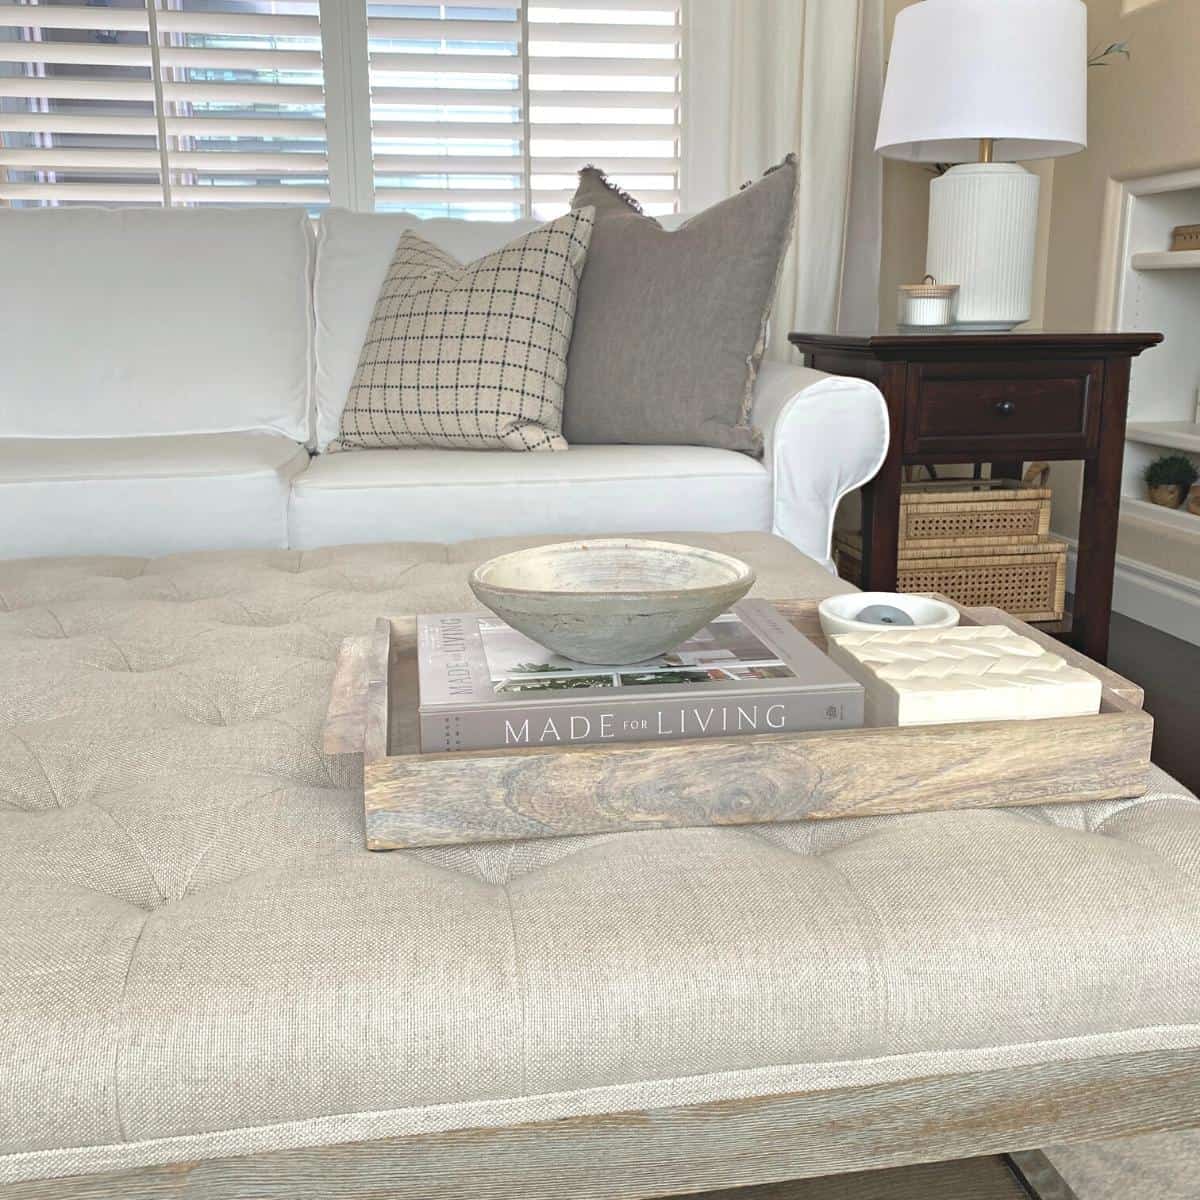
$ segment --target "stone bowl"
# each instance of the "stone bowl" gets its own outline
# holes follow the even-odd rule
[[[502,620],[540,644],[576,662],[601,665],[623,665],[648,660],[677,646],[749,592],[756,573],[743,561],[709,550],[664,542],[618,538],[573,542],[536,547],[494,558],[475,569],[468,580],[477,599]]]

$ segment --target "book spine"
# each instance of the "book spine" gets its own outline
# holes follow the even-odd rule
[[[631,700],[608,704],[542,705],[421,714],[421,743],[423,752],[542,747],[735,736],[860,727],[863,721],[863,692],[841,689],[834,691],[809,690],[796,693],[776,690],[767,695],[740,698]]]

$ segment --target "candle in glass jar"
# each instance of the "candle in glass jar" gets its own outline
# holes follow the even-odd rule
[[[898,323],[903,326],[928,327],[943,327],[953,324],[955,303],[959,289],[958,284],[939,284],[928,274],[922,284],[902,285],[898,288]]]

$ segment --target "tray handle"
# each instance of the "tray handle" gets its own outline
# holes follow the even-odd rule
[[[364,748],[368,703],[368,669],[373,639],[369,636],[345,637],[340,646],[323,732],[322,745],[325,753],[335,755],[362,753]]]

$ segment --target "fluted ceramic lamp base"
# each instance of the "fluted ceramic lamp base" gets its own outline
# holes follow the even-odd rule
[[[938,282],[960,284],[953,328],[965,331],[1005,331],[1031,319],[1037,231],[1039,178],[1014,163],[972,163],[952,168],[931,183],[927,260],[927,270]]]

